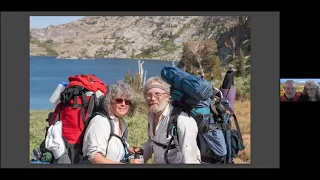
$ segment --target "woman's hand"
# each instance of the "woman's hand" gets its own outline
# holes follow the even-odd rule
[[[140,159],[130,159],[130,164],[142,164],[142,160]]]
[[[107,157],[103,156],[99,151],[98,153],[96,153],[94,157],[91,161],[92,164],[123,164],[125,163],[121,163],[119,162],[113,161]]]

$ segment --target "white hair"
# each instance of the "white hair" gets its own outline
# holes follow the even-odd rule
[[[316,99],[320,100],[320,87],[319,85],[316,81],[312,80],[308,80],[310,81],[306,81],[305,84],[304,88],[302,92],[302,94],[308,96],[306,89],[307,86],[311,88],[315,88],[316,94],[315,92]]]
[[[294,80],[287,80],[284,85],[284,87],[287,87],[288,84],[292,84],[294,88],[295,86],[296,88],[296,84]]]

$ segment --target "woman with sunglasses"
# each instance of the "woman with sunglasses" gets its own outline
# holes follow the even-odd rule
[[[129,153],[128,148],[127,138],[128,134],[127,127],[124,117],[125,115],[132,116],[136,106],[133,99],[133,91],[129,84],[119,80],[116,84],[109,86],[109,93],[105,96],[101,102],[101,107],[102,111],[93,118],[91,120],[88,126],[84,136],[83,145],[83,154],[85,157],[85,163],[98,164],[124,164],[128,163],[133,164],[140,164],[142,163],[140,159],[134,159],[128,160]]]
[[[304,88],[300,97],[299,96],[299,101],[320,101],[320,88],[317,82],[313,80],[308,80],[310,81],[306,81]]]

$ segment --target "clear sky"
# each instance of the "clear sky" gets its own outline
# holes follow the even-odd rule
[[[280,79],[280,82],[283,83],[288,80],[295,80],[297,84],[298,83],[303,84],[306,82],[304,81],[310,80],[314,80],[319,83],[320,83],[320,79],[312,78],[308,79],[302,78],[301,79],[297,78],[289,78],[287,79]]]
[[[51,25],[55,25],[68,23],[82,18],[85,16],[30,16],[30,28],[43,28],[47,27]]]

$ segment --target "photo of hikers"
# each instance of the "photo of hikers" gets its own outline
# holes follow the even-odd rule
[[[309,79],[297,79],[291,78],[293,79],[280,79],[280,101],[283,102],[307,102],[312,101],[310,102],[316,101],[320,101],[320,79],[311,78]]]
[[[251,164],[251,158],[251,38],[251,21],[249,16],[31,16],[30,22],[30,164],[126,164],[134,166],[136,164],[196,164],[200,165],[235,164]],[[285,86],[287,94],[292,95],[294,85],[289,84]]]

